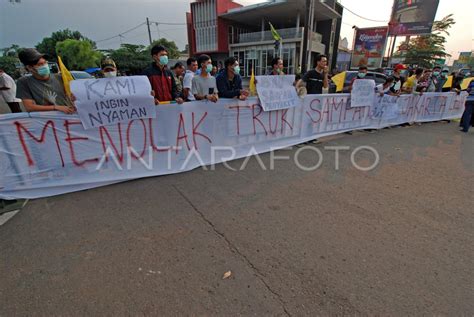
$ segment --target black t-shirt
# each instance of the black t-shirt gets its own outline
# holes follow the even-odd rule
[[[323,73],[320,73],[314,69],[309,71],[304,75],[302,79],[306,84],[307,93],[310,94],[322,94],[323,83],[324,77]]]
[[[392,86],[391,84],[390,90],[392,93],[396,93],[400,92],[403,85],[405,81],[403,77],[396,78],[398,77],[393,76],[394,80]]]

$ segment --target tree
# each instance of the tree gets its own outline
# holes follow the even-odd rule
[[[180,57],[180,53],[179,49],[174,41],[169,41],[165,38],[161,38],[161,39],[154,41],[153,41],[152,45],[148,47],[150,51],[152,47],[156,45],[160,45],[166,48],[168,52],[168,55],[170,59],[177,59]]]
[[[19,52],[22,48],[19,45],[13,44],[9,47],[1,49],[1,52],[2,50],[4,56],[10,56],[17,57]]]
[[[56,43],[56,48],[58,55],[60,55],[64,63],[68,69],[73,70],[83,70],[90,67],[96,67],[99,65],[102,55],[101,53],[94,50],[90,41],[84,40],[67,39],[67,40]]]
[[[79,31],[73,31],[66,29],[51,33],[53,34],[49,37],[44,38],[41,42],[36,45],[36,49],[40,52],[49,56],[50,61],[57,61],[56,48],[57,43],[70,39],[89,42],[92,48],[95,49],[96,47],[96,43],[82,35]]]
[[[180,54],[189,54],[189,44],[186,44],[184,50],[180,52],[182,53]]]
[[[16,66],[19,62],[18,58],[14,56],[9,56],[5,55],[0,57],[0,69],[2,69],[8,74],[14,78],[19,78],[21,75],[20,71]]]
[[[407,52],[405,56],[405,63],[410,64],[416,64],[421,67],[431,68],[437,59],[445,58],[450,56],[445,50],[444,46],[446,42],[445,35],[450,35],[447,29],[451,28],[456,23],[451,14],[438,21],[434,21],[433,26],[432,33],[427,35],[422,35],[410,40],[407,46]]]
[[[152,62],[150,52],[146,47],[142,45],[126,44],[122,44],[120,48],[116,50],[111,51],[109,55],[115,62],[119,70],[127,73],[128,74],[139,74]]]

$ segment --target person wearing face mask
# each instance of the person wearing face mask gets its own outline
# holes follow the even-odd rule
[[[16,98],[16,93],[17,87],[15,82],[12,77],[11,77],[0,68],[0,94],[3,98],[9,107],[12,113],[17,113],[22,112],[20,105],[20,99]]]
[[[154,61],[149,67],[144,70],[143,74],[147,76],[150,82],[155,98],[155,104],[159,104],[159,102],[174,101],[181,105],[184,101],[178,93],[175,81],[173,79],[173,75],[167,67],[168,61],[168,52],[162,45],[154,45],[151,50],[151,54]]]
[[[198,59],[198,65],[200,65],[201,73],[193,77],[192,86],[192,92],[194,95],[196,100],[208,100],[212,102],[218,102],[218,91],[215,77],[211,76],[212,69],[213,67],[211,59],[208,55],[202,54]]]
[[[59,75],[50,74],[50,69],[44,54],[39,53],[35,48],[27,48],[19,52],[19,58],[26,68],[31,74],[31,76],[24,76],[17,81],[17,98],[21,99],[25,108],[28,112],[41,111],[60,111],[67,114],[75,113],[75,108],[71,100],[66,94],[62,81]]]
[[[436,65],[433,69],[432,77],[431,78],[432,84],[434,87],[434,91],[429,91],[432,92],[441,92],[442,90],[443,81],[441,77],[441,67],[437,66]]]
[[[195,99],[193,94],[192,93],[192,80],[195,75],[196,70],[197,72],[198,66],[197,59],[193,57],[189,57],[187,61],[187,69],[183,81],[183,95],[186,101],[194,101]]]
[[[285,73],[283,71],[284,65],[283,60],[279,57],[274,57],[271,63],[272,64],[272,68],[269,73],[266,74],[268,75],[285,75]]]
[[[428,80],[427,92],[436,92],[438,88],[439,82],[440,71],[440,67],[434,67]]]
[[[451,87],[444,88],[444,86],[448,80],[449,74],[449,68],[446,67],[442,69],[440,76],[440,80],[439,87],[437,87],[437,92],[449,92],[451,89]]]
[[[349,91],[352,91],[353,83],[356,81],[354,80],[365,79],[366,75],[367,75],[368,69],[366,66],[360,66],[358,72],[357,76],[354,78],[352,80],[349,87]]]
[[[180,62],[177,62],[172,68],[173,80],[175,81],[177,92],[177,93],[181,98],[183,95],[183,74],[185,73],[185,69],[184,65]]]
[[[112,78],[117,77],[117,68],[115,63],[112,59],[108,58],[107,58],[103,60],[101,64],[101,70],[104,77],[105,78]]]
[[[242,79],[240,75],[240,68],[239,63],[235,57],[230,57],[225,60],[225,68],[221,69],[216,77],[217,86],[219,93],[219,97],[224,98],[237,98],[241,100],[245,100],[249,95],[249,91],[242,89]]]
[[[390,91],[394,94],[399,94],[401,93],[401,89],[405,81],[401,74],[403,70],[406,70],[406,66],[402,64],[397,64],[394,69],[394,71],[392,75],[394,79],[394,81],[391,87],[390,86]]]

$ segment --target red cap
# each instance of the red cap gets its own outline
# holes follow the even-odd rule
[[[403,70],[408,68],[404,65],[402,64],[397,64],[394,69],[397,70]]]

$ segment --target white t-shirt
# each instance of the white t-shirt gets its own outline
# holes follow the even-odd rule
[[[376,92],[379,93],[386,93],[390,90],[390,86],[384,89],[383,86],[383,84],[380,84],[376,86]]]
[[[183,89],[185,88],[189,89],[188,98],[188,100],[195,100],[195,98],[192,92],[192,81],[195,74],[195,73],[187,69],[183,80]]]
[[[16,93],[17,87],[15,82],[12,77],[11,78],[8,74],[4,73],[3,76],[0,76],[0,87],[6,87],[10,89],[4,90],[0,90],[0,94],[2,95],[4,99],[7,103],[14,102],[19,102],[22,100],[17,98],[16,97]]]

